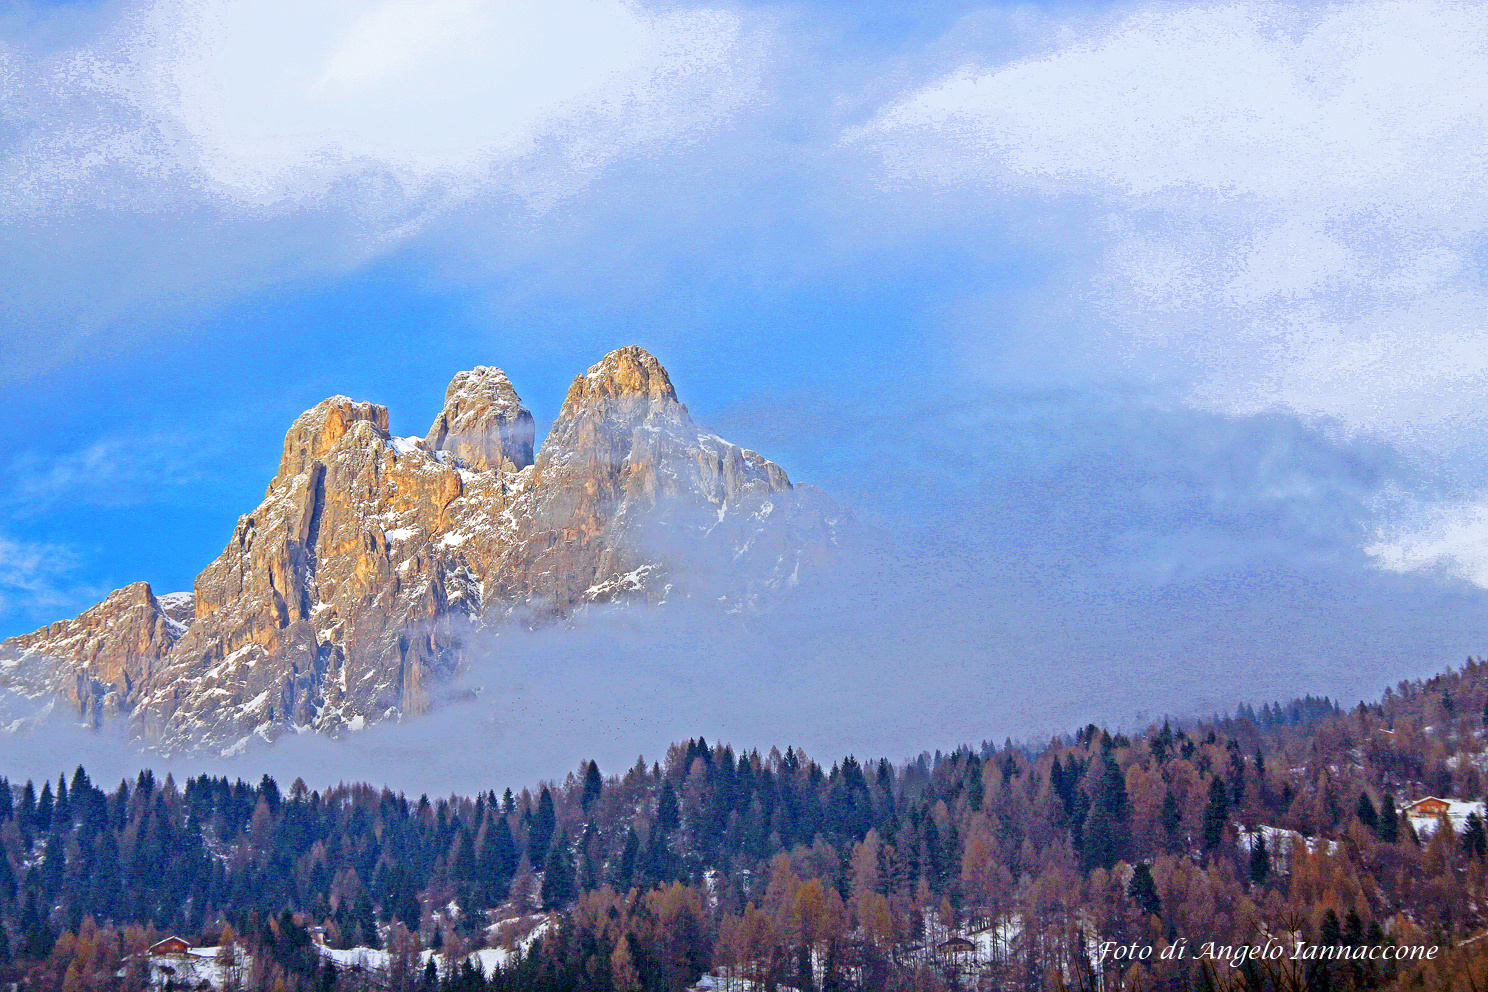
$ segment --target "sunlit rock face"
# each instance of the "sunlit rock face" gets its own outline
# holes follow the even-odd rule
[[[466,644],[480,627],[556,620],[590,603],[696,597],[729,609],[750,609],[767,595],[787,589],[836,545],[843,520],[832,500],[810,486],[794,486],[780,467],[695,425],[659,361],[637,346],[616,350],[574,380],[551,432],[534,458],[533,419],[502,370],[483,366],[454,376],[442,409],[425,438],[392,437],[386,407],[336,396],[301,415],[287,431],[280,465],[259,506],[240,518],[224,551],[197,576],[194,593],[155,598],[143,582],[121,589],[81,616],[0,643],[0,680],[28,694],[62,694],[88,722],[123,719],[135,734],[169,749],[205,746],[229,750],[294,729],[336,734],[380,719],[420,713],[467,661]]]
[[[447,451],[475,471],[495,470],[517,471],[532,463],[535,435],[532,415],[522,404],[507,376],[498,368],[482,366],[455,376],[445,393],[445,405],[425,437],[425,447],[432,452]]]
[[[143,698],[144,687],[152,683],[167,657],[193,620],[190,593],[157,598],[147,583],[137,582],[110,593],[103,601],[73,619],[60,621],[0,643],[0,680],[29,688],[33,693],[52,693],[64,697],[87,723],[95,726],[135,710]]]

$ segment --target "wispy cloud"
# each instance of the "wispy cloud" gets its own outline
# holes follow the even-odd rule
[[[108,508],[161,501],[167,490],[199,483],[206,477],[202,455],[214,448],[207,438],[178,433],[104,437],[71,452],[28,450],[13,458],[8,474],[11,484],[0,493],[0,502],[16,515],[31,515],[66,505],[86,504]]]
[[[1459,502],[1429,507],[1379,528],[1366,550],[1382,568],[1396,572],[1420,572],[1435,573],[1468,581],[1482,588],[1488,588],[1488,505],[1481,502]]]
[[[98,593],[96,589],[78,584],[74,576],[79,561],[73,549],[60,544],[17,540],[0,532],[0,613],[22,608],[31,609],[71,606]]]

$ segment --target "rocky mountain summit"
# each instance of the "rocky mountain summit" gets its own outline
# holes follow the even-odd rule
[[[534,457],[534,422],[504,372],[488,366],[459,373],[449,385],[442,410],[423,439],[391,436],[387,408],[335,395],[299,416],[287,431],[279,467],[258,507],[240,518],[224,551],[197,576],[193,593],[156,597],[145,582],[126,586],[79,616],[0,643],[0,683],[34,696],[60,695],[91,725],[116,720],[166,751],[204,745],[229,751],[291,730],[336,733],[427,709],[440,684],[462,669],[473,631],[519,622],[533,624],[559,621],[590,603],[694,597],[738,610],[791,585],[837,542],[841,513],[827,496],[809,486],[794,486],[780,467],[699,427],[678,399],[666,370],[646,351],[634,346],[616,350],[574,380],[550,433]]]

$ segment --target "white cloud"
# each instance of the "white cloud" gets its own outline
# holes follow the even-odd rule
[[[725,114],[752,90],[738,19],[715,10],[652,15],[622,0],[549,0],[545,3],[468,0],[321,0],[216,0],[195,4],[162,1],[132,8],[85,50],[39,55],[13,43],[5,52],[12,96],[24,95],[41,106],[29,114],[24,154],[11,155],[12,211],[76,197],[107,199],[117,168],[142,176],[193,180],[201,191],[248,204],[302,201],[327,195],[341,182],[376,172],[394,184],[387,194],[403,200],[435,184],[459,189],[512,179],[499,173],[553,140],[563,146],[562,162],[570,172],[584,172],[649,141],[672,139]]]
[[[1362,190],[1393,202],[1395,208],[1423,209],[1444,217],[1465,194],[1460,181],[1475,176],[1488,96],[1479,85],[1488,59],[1482,48],[1488,25],[1475,6],[1374,2],[1304,11],[1264,4],[1158,6],[1006,67],[963,69],[889,107],[877,125],[884,132],[918,132],[943,151],[914,167],[933,174],[957,169],[985,179],[997,172],[1049,189],[1087,193],[1094,187],[1136,198],[1162,194],[1252,197],[1265,201],[1331,194],[1354,201]],[[1453,201],[1431,204],[1419,190],[1401,187],[1405,175],[1452,195]]]
[[[94,354],[129,345],[161,312],[195,313],[265,286],[338,275],[392,251],[436,225],[483,232],[489,242],[518,241],[558,205],[571,203],[612,164],[690,146],[727,123],[760,94],[763,38],[730,12],[705,9],[653,12],[625,0],[206,0],[126,0],[98,8],[98,22],[59,47],[51,36],[0,23],[0,218],[8,234],[0,249],[0,293],[9,303],[0,328],[9,356],[0,381],[58,365],[87,340]]]
[[[983,190],[995,205],[1029,197],[1093,214],[1087,230],[1100,247],[1098,270],[1089,276],[1097,315],[1117,332],[1124,358],[1141,370],[1180,377],[1194,402],[1239,413],[1280,405],[1358,426],[1450,446],[1465,423],[1485,427],[1477,399],[1488,382],[1488,299],[1480,280],[1488,220],[1488,10],[1477,4],[1371,2],[1302,8],[1275,4],[1151,5],[1085,27],[1062,26],[1042,53],[1004,66],[970,65],[902,97],[849,139],[882,155],[888,182],[901,188]]]
[[[1433,571],[1463,579],[1483,588],[1488,588],[1488,503],[1459,503],[1433,509],[1405,527],[1382,533],[1365,549],[1383,569],[1398,572]]]

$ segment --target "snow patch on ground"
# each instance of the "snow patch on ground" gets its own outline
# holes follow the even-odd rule
[[[152,987],[195,988],[206,986],[215,989],[225,988],[233,978],[239,984],[251,969],[253,959],[240,951],[235,954],[233,966],[229,967],[218,961],[219,948],[215,947],[193,948],[181,955],[161,955],[149,957],[149,982]]]
[[[320,947],[320,953],[335,963],[339,969],[354,968],[386,974],[390,966],[390,956],[388,951],[362,947],[343,949]],[[458,967],[468,960],[475,964],[488,979],[500,969],[509,967],[524,953],[531,942],[530,938],[514,949],[500,948],[484,948],[476,950],[453,964]],[[442,953],[424,949],[420,954],[418,968],[423,969],[431,959],[440,973],[445,973],[451,965]]]
[[[1264,839],[1264,847],[1274,869],[1278,871],[1288,871],[1290,858],[1294,843],[1300,843],[1309,854],[1321,850],[1330,856],[1337,854],[1340,849],[1339,842],[1314,837],[1309,838],[1294,830],[1267,825],[1259,825],[1252,830],[1237,824],[1240,850],[1248,856],[1259,840]]]

